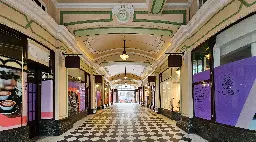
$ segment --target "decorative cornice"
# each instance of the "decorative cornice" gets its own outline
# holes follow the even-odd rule
[[[191,5],[188,1],[188,3],[167,3],[164,5],[164,9],[177,8],[186,8],[190,6]]]
[[[231,1],[231,0],[212,0],[208,1],[202,6],[188,23],[187,25],[182,25],[177,32],[176,32],[171,40],[172,45],[166,50],[166,53],[176,52],[176,51],[181,44],[183,42],[202,25],[203,25],[204,22],[209,19],[210,16],[214,14],[221,8]],[[163,64],[164,61],[166,61],[168,56],[165,54],[163,54],[151,67],[153,68],[151,69],[156,69],[156,67],[162,64]],[[155,71],[153,70],[151,70],[149,74],[147,74],[143,80],[144,80]]]
[[[47,29],[50,33],[51,34],[55,36],[55,38],[60,40],[64,42],[71,50],[77,52],[75,53],[79,53],[83,54],[83,58],[88,65],[92,65],[92,61],[80,50],[76,44],[76,41],[74,35],[71,34],[65,26],[59,25],[57,24],[53,18],[40,8],[36,5],[36,3],[30,0],[2,0],[14,7],[18,10],[30,17],[33,20],[39,23],[40,23],[41,26]]]
[[[58,8],[107,8],[111,9],[116,5],[121,3],[59,3],[55,0],[51,0],[57,9]],[[188,1],[188,3],[166,3],[164,7],[165,8],[186,8],[190,5],[191,5]],[[143,8],[148,9],[149,7],[149,0],[146,1],[148,2],[144,3],[130,3],[135,9],[139,9]]]
[[[54,6],[56,6],[56,8],[104,8],[102,9],[111,8],[111,10],[114,6],[119,4],[121,3],[58,3]],[[146,8],[149,6],[145,3],[131,3],[129,4],[133,5],[134,8]]]

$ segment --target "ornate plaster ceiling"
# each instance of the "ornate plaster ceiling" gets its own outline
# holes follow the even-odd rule
[[[124,72],[125,70],[125,66],[126,68],[127,73],[129,73],[139,76],[141,76],[145,68],[145,66],[141,65],[111,65],[109,66],[104,67],[108,70],[108,71],[111,76],[114,76]]]
[[[170,42],[172,37],[181,25],[185,25],[187,21],[187,13],[186,8],[175,7],[170,9],[162,8],[167,3],[187,3],[187,0],[133,0],[129,1],[111,0],[58,0],[59,3],[99,3],[103,4],[124,2],[135,3],[140,3],[150,5],[146,8],[138,8],[134,7],[134,13],[126,23],[120,23],[112,13],[112,8],[60,8],[60,23],[66,26],[70,32],[74,34],[76,37],[77,42],[81,50],[92,60],[102,68],[105,69],[112,81],[115,79],[121,81],[125,81],[115,76],[124,74],[124,67],[127,66],[127,73],[135,75],[132,81],[141,79],[148,71],[147,70],[165,51],[171,44]],[[122,53],[124,45],[123,40],[126,39],[126,50],[129,57],[127,64],[119,64],[123,60],[119,57]]]

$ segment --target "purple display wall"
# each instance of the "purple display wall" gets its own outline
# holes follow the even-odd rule
[[[44,119],[52,119],[53,117],[53,80],[44,80],[46,81],[42,81],[41,98],[41,118]]]
[[[252,57],[245,59],[241,60],[227,64],[221,66],[214,69],[215,73],[215,92],[216,100],[215,98],[216,112],[216,121],[220,123],[235,126],[237,122],[244,105],[249,94],[253,84],[256,78],[256,57]],[[251,106],[254,107],[256,106]],[[254,113],[256,112],[251,112]]]
[[[193,87],[194,103],[194,107],[195,117],[203,118],[204,119],[211,120],[211,89],[210,84],[205,82],[205,81],[210,79],[210,71],[208,70],[194,75],[193,77],[194,89]],[[206,83],[198,83],[201,82],[203,81]]]

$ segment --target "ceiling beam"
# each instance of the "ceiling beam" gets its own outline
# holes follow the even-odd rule
[[[57,9],[58,8],[90,8],[111,8],[111,9],[116,5],[120,3],[60,3],[56,1],[58,0],[51,0]],[[154,0],[147,0],[147,3],[130,3],[135,9],[139,9],[143,8],[151,10],[152,3],[151,5],[150,3]],[[190,4],[188,3],[166,3],[164,6],[164,8],[180,8],[184,7],[184,8],[188,6]],[[163,0],[156,0],[158,2]],[[167,1],[165,0],[164,0],[165,2]],[[192,0],[188,0],[190,1]]]

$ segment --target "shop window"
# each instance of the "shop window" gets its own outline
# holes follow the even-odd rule
[[[40,7],[41,7],[41,9],[47,12],[46,4],[41,0],[31,0],[34,2]]]
[[[180,112],[180,81],[179,70],[176,68],[169,68],[169,69],[162,73],[162,79],[160,85],[161,103],[161,107],[164,109],[170,110],[171,111]]]
[[[202,118],[202,119],[211,120],[211,108],[212,110],[211,103],[211,88],[210,81],[211,83],[210,74],[210,54],[211,50],[209,46],[208,47],[208,42],[206,42],[200,46],[192,52],[193,75],[193,93],[194,105],[194,109],[195,117]]]
[[[197,48],[196,50],[192,52],[193,69],[193,75],[197,74],[199,73],[210,69],[210,65],[209,60],[210,62],[210,52],[209,48],[206,44],[202,46]]]

